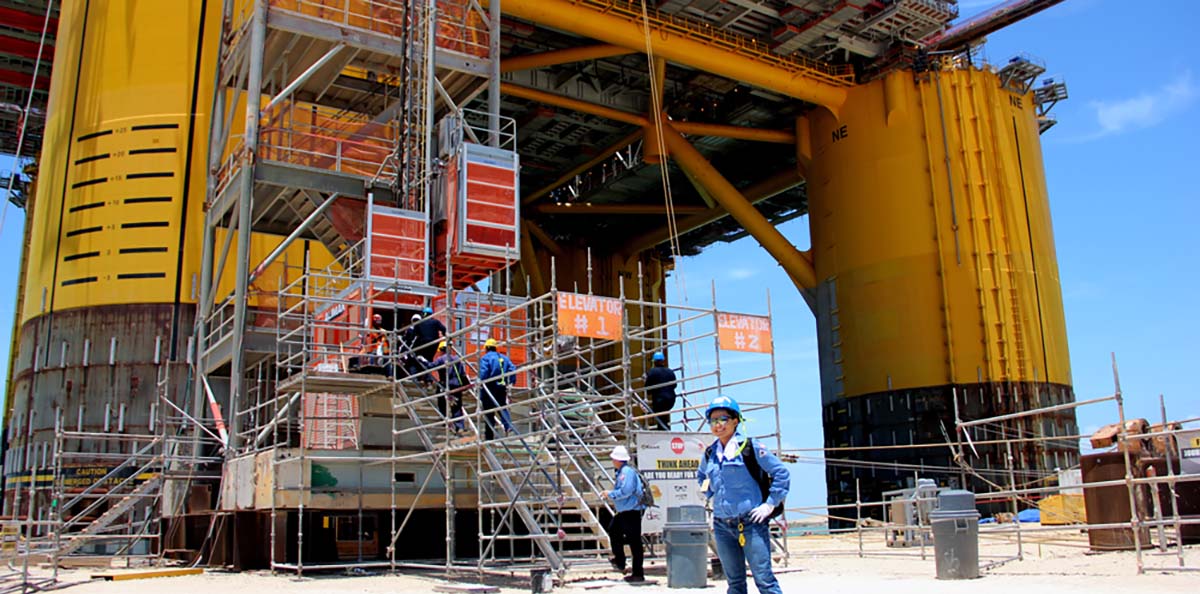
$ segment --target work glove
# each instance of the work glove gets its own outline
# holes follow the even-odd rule
[[[762,523],[767,521],[774,509],[772,505],[764,502],[750,511],[750,519],[756,523]]]

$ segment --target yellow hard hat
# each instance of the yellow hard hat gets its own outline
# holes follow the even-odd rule
[[[447,347],[447,342],[445,341],[441,341],[438,345],[438,350],[445,350]]]
[[[494,338],[488,338],[485,343],[485,348],[497,347],[498,343]]]

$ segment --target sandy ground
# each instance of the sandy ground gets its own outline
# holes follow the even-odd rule
[[[1085,537],[1073,530],[1023,535],[1023,560],[1015,560],[1018,550],[1014,536],[982,532],[980,562],[985,568],[982,579],[967,581],[936,580],[932,546],[922,560],[920,549],[888,549],[878,534],[865,537],[861,559],[856,535],[795,538],[790,541],[791,556],[787,568],[776,566],[783,593],[834,593],[925,594],[970,590],[970,594],[1093,594],[1107,592],[1200,592],[1200,571],[1166,572],[1159,568],[1178,566],[1174,549],[1164,554],[1155,549],[1144,553],[1145,575],[1138,576],[1134,552],[1088,553]],[[172,593],[259,594],[268,592],[311,593],[424,593],[449,582],[440,576],[415,574],[351,576],[333,575],[298,578],[264,572],[228,573],[211,571],[203,575],[114,582],[93,581],[88,578],[93,571],[75,570],[60,573],[67,593],[168,594]],[[647,561],[647,574],[655,583],[635,587],[615,580],[615,573],[571,574],[569,583],[556,587],[554,592],[625,594],[667,591],[663,559],[653,558]],[[527,576],[519,574],[510,579],[489,579],[505,593],[530,592]],[[1185,566],[1200,569],[1200,547],[1184,548]],[[694,591],[724,593],[725,582],[710,580],[708,588]],[[456,581],[479,583],[478,575]]]

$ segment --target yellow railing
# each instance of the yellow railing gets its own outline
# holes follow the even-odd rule
[[[767,64],[812,77],[838,86],[849,87],[855,83],[853,68],[848,65],[835,65],[799,56],[786,56],[771,52],[768,45],[755,39],[717,29],[707,24],[647,9],[646,16],[654,35],[665,33],[683,37],[721,49],[749,57]],[[631,21],[641,28],[643,21],[642,6],[622,0],[571,0],[574,4]]]

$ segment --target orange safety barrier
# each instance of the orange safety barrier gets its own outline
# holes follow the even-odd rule
[[[267,115],[261,130],[258,153],[261,159],[320,169],[374,178],[392,152],[398,137],[395,124],[366,121],[360,116],[339,113],[315,106],[290,105]]]
[[[467,166],[467,191],[465,199],[466,234],[465,239],[469,244],[492,246],[503,249],[517,246],[517,230],[514,224],[516,212],[515,170],[473,162]],[[508,227],[503,229],[484,225],[479,223],[491,223]]]
[[[438,16],[436,26],[436,43],[437,47],[482,58],[488,57],[490,36],[484,15],[463,0],[438,0]]]
[[[397,292],[382,284],[377,289],[367,283],[367,296],[363,298],[363,288],[355,288],[343,297],[345,302],[336,304],[315,313],[316,320],[312,332],[312,346],[317,352],[313,359],[313,368],[323,364],[333,364],[343,371],[348,357],[362,353],[370,334],[368,321],[376,310],[417,309],[423,305],[424,299],[421,295]]]
[[[446,224],[440,228],[434,246],[436,251],[434,277],[436,285],[444,283],[448,270],[453,275],[452,286],[463,288],[508,265],[509,261],[519,256],[517,175],[515,161],[502,159],[494,150],[466,144],[459,156],[451,160],[443,177],[441,199],[445,201]]]
[[[426,234],[427,224],[422,214],[388,207],[374,206],[370,215],[369,262],[369,276],[395,279],[422,284],[426,282]]]
[[[476,332],[466,337],[464,351],[458,354],[476,366],[484,353],[484,344],[488,338],[495,338],[499,344],[498,351],[507,356],[518,369],[529,362],[529,350],[526,345],[528,338],[528,313],[526,309],[518,309],[509,313],[504,322],[490,325],[486,332]],[[484,301],[462,302],[456,308],[461,312],[456,318],[455,329],[459,329],[479,322],[509,309],[511,305],[504,303],[491,303]],[[530,384],[528,372],[519,372],[513,384],[516,388],[528,388]],[[433,306],[436,311],[444,311],[447,303],[444,292],[434,299]],[[474,380],[476,371],[471,367],[467,372]]]
[[[270,0],[269,5],[273,8],[289,11],[320,20],[395,37],[402,36],[405,22],[405,13],[402,0]]]

